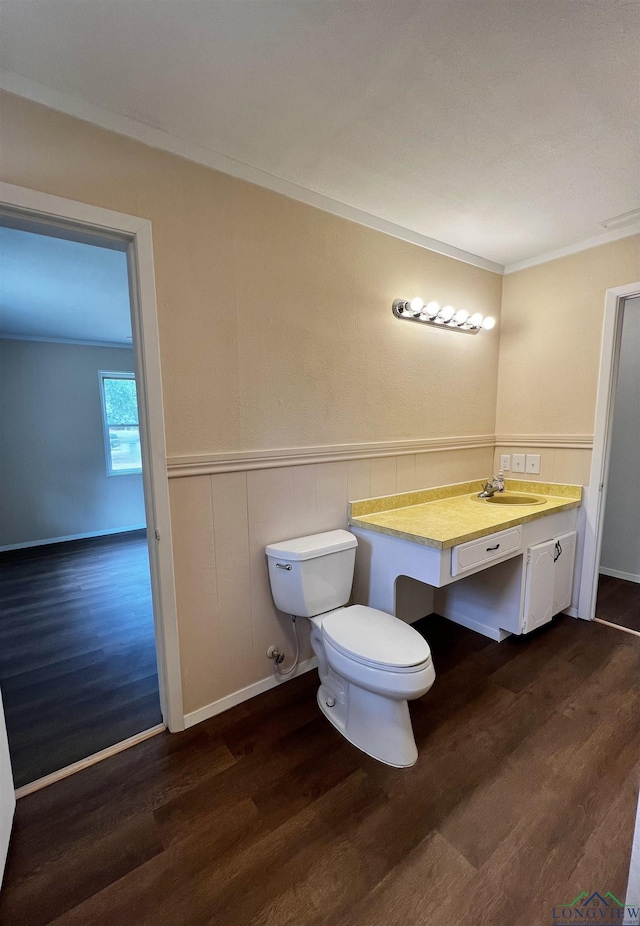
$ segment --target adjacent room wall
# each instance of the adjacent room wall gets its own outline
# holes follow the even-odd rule
[[[614,408],[610,467],[607,487],[600,567],[602,573],[640,583],[640,297],[625,303],[617,385]]]
[[[137,528],[145,525],[144,501],[141,475],[107,476],[98,375],[98,370],[133,371],[133,350],[44,342],[0,339],[0,549]]]
[[[503,284],[496,422],[497,443],[493,468],[498,469],[500,453],[539,453],[541,457],[541,480],[587,485],[589,481],[606,289],[640,280],[640,237],[636,235],[506,275]]]

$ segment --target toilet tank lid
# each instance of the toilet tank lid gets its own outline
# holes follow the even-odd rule
[[[266,549],[266,556],[283,560],[294,561],[301,561],[357,547],[357,540],[355,536],[346,530],[334,530],[268,545]]]

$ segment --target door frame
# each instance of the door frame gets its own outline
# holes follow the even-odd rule
[[[25,219],[66,227],[86,237],[88,243],[101,237],[119,240],[127,255],[133,340],[136,364],[141,443],[143,456],[143,478],[161,708],[164,723],[172,733],[185,729],[183,706],[170,516],[157,311],[151,224],[148,220],[6,183],[0,181],[0,209]]]
[[[585,509],[585,533],[578,610],[578,616],[592,621],[595,614],[605,508],[610,463],[613,414],[618,374],[623,315],[626,301],[640,295],[640,282],[608,289],[606,293],[596,408],[593,449],[589,484]]]

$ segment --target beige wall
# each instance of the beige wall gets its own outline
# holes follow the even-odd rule
[[[500,442],[496,445],[493,457],[493,471],[497,472],[500,468],[501,454],[540,454],[540,475],[533,477],[526,473],[507,472],[507,478],[527,480],[534,478],[546,482],[565,483],[577,485],[585,485],[589,484],[592,452],[590,448],[591,440],[583,442],[590,445],[588,449],[559,446],[548,446],[552,441],[547,442],[541,447],[533,438],[522,445],[515,446],[507,442]]]
[[[640,280],[640,237],[634,236],[507,275],[503,279],[503,288],[496,423],[498,439],[494,466],[498,467],[500,453],[524,452],[541,453],[541,478],[563,482],[588,483],[591,455],[589,447],[593,434],[606,289]],[[519,437],[526,438],[514,445],[513,440]]]
[[[378,233],[7,94],[1,100],[3,141],[0,169],[4,181],[151,219],[153,232],[169,459],[282,448],[362,443],[437,438],[494,434],[497,393],[498,432],[503,438],[557,436],[558,445],[541,449],[544,478],[585,482],[589,448],[567,446],[566,435],[592,435],[605,288],[640,278],[637,239],[628,239],[504,277],[503,323],[475,338],[423,329],[392,319],[392,298],[417,294],[499,316],[503,278]],[[347,500],[481,477],[492,470],[492,447],[382,457],[341,462],[171,478],[170,487],[185,709],[189,713],[271,675],[265,647],[285,641],[289,621],[271,605],[263,549],[266,542],[345,525]]]
[[[151,219],[153,229],[168,456],[261,449],[493,433],[499,329],[475,337],[462,337],[397,321],[390,312],[393,298],[417,294],[499,317],[502,277],[356,225],[290,199],[6,94],[2,101],[2,176],[5,181]]]
[[[503,290],[496,430],[498,434],[523,434],[592,435],[606,289],[637,281],[640,275],[640,236],[634,236],[507,275],[503,279]]]
[[[3,142],[0,163],[3,181],[151,219],[153,231],[168,456],[172,458],[269,449],[363,443],[429,439],[494,433],[499,327],[473,338],[422,328],[393,319],[390,304],[395,297],[420,295],[499,317],[502,277],[400,241],[5,93],[1,98]],[[265,652],[268,643],[283,643],[290,623],[271,605],[263,546],[268,542],[345,524],[347,499],[478,477],[490,471],[491,447],[170,479],[170,488],[185,710],[191,712],[272,674]]]
[[[144,527],[146,522],[141,474],[107,476],[103,423],[98,371],[134,371],[134,358],[132,349],[0,339],[0,549]]]

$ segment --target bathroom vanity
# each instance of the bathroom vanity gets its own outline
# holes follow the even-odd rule
[[[397,610],[398,578],[406,576],[430,588],[429,608],[448,618],[498,641],[511,634],[528,633],[551,620],[554,615],[570,607],[576,548],[576,521],[583,491],[580,486],[514,481],[506,482],[506,491],[496,498],[477,498],[483,483],[478,481],[350,503],[349,524],[359,543],[354,594],[355,601],[403,617]]]

